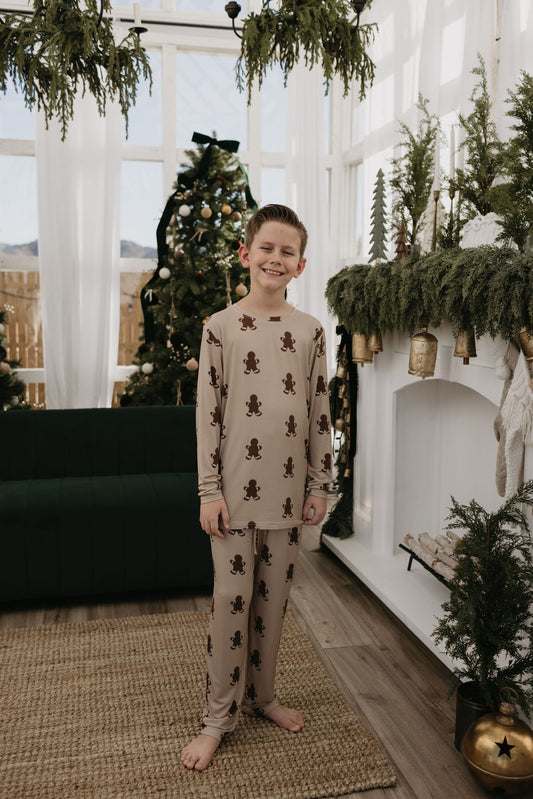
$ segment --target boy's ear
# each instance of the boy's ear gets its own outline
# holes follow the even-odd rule
[[[294,275],[295,278],[299,277],[304,270],[306,265],[306,258],[303,257],[299,259],[298,265],[296,271]]]
[[[238,253],[243,268],[249,268],[250,265],[249,260],[249,251],[247,247],[242,243],[239,248]]]

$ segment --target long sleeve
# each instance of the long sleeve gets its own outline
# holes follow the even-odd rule
[[[223,412],[222,403],[224,387],[223,378],[223,349],[221,340],[212,331],[207,321],[203,331],[199,364],[196,419],[198,474],[199,493],[201,504],[223,498],[221,483],[220,442],[223,434],[222,416]]]
[[[326,351],[324,330],[320,328],[315,330],[314,343],[311,355],[309,393],[309,428],[308,461],[307,473],[308,479],[307,491],[314,496],[326,496],[329,484],[332,479],[332,456],[330,410],[327,375]]]

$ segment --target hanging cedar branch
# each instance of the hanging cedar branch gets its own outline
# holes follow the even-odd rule
[[[374,40],[377,29],[377,23],[354,25],[354,11],[349,2],[343,0],[282,0],[279,10],[270,9],[265,1],[261,13],[251,13],[243,22],[241,53],[236,65],[237,84],[241,92],[247,87],[249,104],[253,83],[256,78],[260,88],[269,67],[277,63],[282,69],[285,86],[289,73],[302,56],[307,68],[320,63],[323,70],[326,94],[334,74],[338,74],[343,82],[344,96],[349,93],[354,77],[359,83],[359,98],[363,99],[374,81],[375,65],[365,50]]]
[[[94,96],[100,114],[104,116],[107,100],[118,100],[127,128],[129,111],[136,101],[138,83],[141,76],[152,85],[152,77],[147,54],[140,44],[139,35],[132,30],[117,46],[114,40],[111,19],[104,14],[111,11],[111,0],[84,0],[83,9],[79,0],[35,0],[31,18],[17,12],[0,17],[0,91],[6,92],[10,78],[16,90],[22,92],[26,106],[43,110],[47,126],[54,117],[60,120],[63,140],[66,135],[69,121],[73,118],[75,97],[88,91]]]

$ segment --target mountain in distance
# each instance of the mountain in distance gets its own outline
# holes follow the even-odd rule
[[[132,258],[157,259],[157,249],[152,247],[147,247],[128,240],[121,240],[120,252],[120,256],[124,258]],[[38,240],[33,241],[25,244],[11,245],[0,242],[0,255],[38,256]]]

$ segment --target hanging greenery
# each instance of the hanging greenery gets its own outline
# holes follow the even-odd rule
[[[533,332],[533,297],[531,290],[533,279],[533,254],[523,254],[506,247],[483,246],[474,248],[438,250],[421,258],[412,257],[376,265],[360,264],[345,267],[328,281],[326,295],[330,310],[349,331],[367,334],[396,330],[412,334],[424,319],[437,328],[444,319],[449,322],[455,334],[466,328],[474,328],[477,336],[485,334],[511,339],[524,327]]]
[[[268,0],[264,0],[260,13],[252,13],[243,21],[241,53],[236,65],[237,85],[242,92],[246,87],[250,104],[253,83],[257,79],[260,88],[268,69],[274,64],[279,64],[283,72],[285,86],[289,73],[302,56],[307,68],[321,62],[324,75],[326,92],[334,75],[339,75],[343,83],[344,97],[351,90],[354,77],[359,83],[359,96],[362,100],[374,81],[375,65],[365,50],[374,40],[377,29],[377,23],[353,25],[354,5],[346,0],[281,0],[279,10],[270,9]]]
[[[63,140],[73,113],[75,97],[88,91],[94,96],[100,114],[104,116],[107,100],[118,100],[127,126],[129,109],[135,104],[138,83],[141,76],[152,84],[152,77],[147,54],[140,44],[139,34],[133,28],[118,46],[113,39],[112,20],[104,14],[111,11],[110,0],[65,0],[34,0],[32,17],[17,12],[4,15],[0,20],[0,91],[6,92],[10,78],[16,89],[22,93],[27,107],[31,109],[35,106],[44,112],[46,124],[55,117],[60,120]]]

